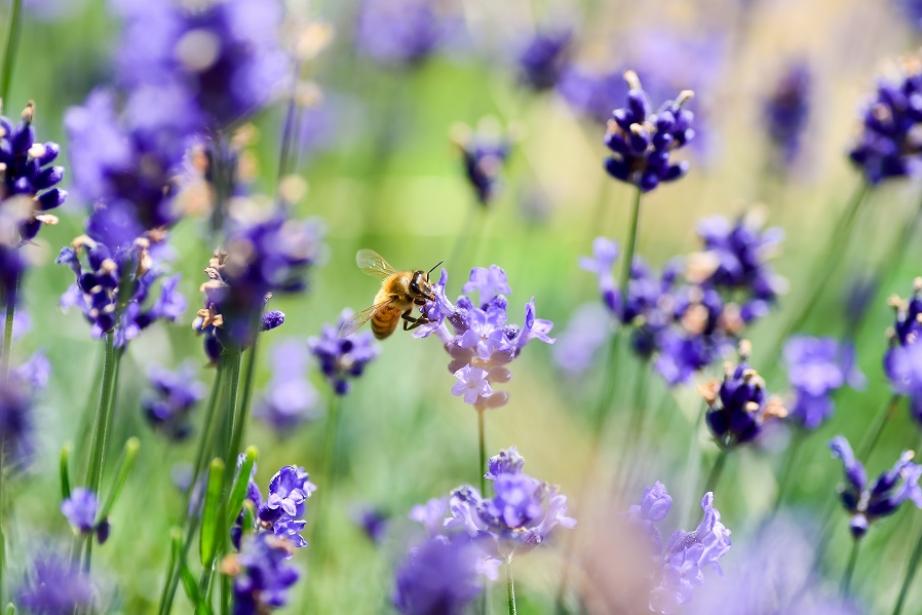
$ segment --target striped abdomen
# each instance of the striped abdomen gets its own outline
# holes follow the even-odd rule
[[[376,310],[371,320],[371,328],[373,333],[377,339],[384,339],[393,333],[396,329],[403,310],[400,306],[392,305],[386,305]]]

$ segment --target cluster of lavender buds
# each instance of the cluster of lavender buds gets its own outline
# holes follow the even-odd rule
[[[274,348],[271,354],[272,376],[266,391],[255,408],[255,415],[266,423],[280,437],[289,436],[294,428],[318,417],[319,395],[305,376],[308,359],[307,349],[302,343],[294,341],[285,341]]]
[[[480,568],[484,555],[482,544],[462,534],[456,534],[451,536],[437,535],[428,537],[421,543],[412,547],[397,570],[392,598],[392,603],[401,615],[462,615],[474,599],[484,590],[484,580]]]
[[[366,331],[348,332],[353,316],[351,310],[344,309],[336,325],[324,325],[319,336],[308,339],[308,348],[317,361],[321,372],[328,381],[335,394],[341,396],[346,395],[350,389],[350,381],[361,376],[368,364],[377,357],[379,350],[371,333]]]
[[[875,185],[889,178],[906,177],[916,177],[922,170],[922,142],[919,135],[922,118],[922,69],[917,58],[906,60],[901,77],[896,80],[880,80],[875,98],[868,104],[864,114],[861,134],[849,153],[850,160],[861,172],[868,183]]]
[[[71,491],[70,497],[64,500],[61,505],[61,511],[76,533],[83,535],[95,534],[99,543],[103,544],[109,536],[110,526],[108,519],[97,520],[99,509],[99,502],[95,493],[85,488],[77,487]]]
[[[568,65],[573,45],[573,31],[568,28],[559,28],[538,31],[529,39],[517,58],[519,77],[521,82],[534,91],[539,92],[554,88],[560,80]]]
[[[839,488],[840,499],[847,512],[851,515],[850,530],[855,539],[861,538],[875,520],[894,514],[902,503],[908,500],[922,509],[922,488],[917,484],[922,474],[922,466],[911,462],[915,454],[911,451],[904,451],[892,468],[881,474],[873,484],[869,484],[864,466],[855,456],[847,440],[840,435],[830,441],[829,445],[834,456],[841,460],[845,476],[845,485]]]
[[[196,368],[190,363],[185,363],[176,372],[157,367],[148,372],[149,393],[141,400],[141,406],[145,416],[151,426],[173,441],[182,441],[191,434],[190,414],[198,402],[203,398],[205,391],[204,385],[196,379]]]
[[[293,553],[293,547],[289,541],[269,533],[261,533],[247,537],[239,553],[227,557],[222,563],[222,572],[233,577],[234,615],[250,615],[269,612],[287,605],[287,591],[299,580],[299,572],[289,561]]]
[[[120,84],[133,92],[134,111],[145,119],[183,114],[201,130],[221,128],[241,121],[256,112],[284,88],[292,73],[291,60],[280,45],[283,7],[279,0],[212,0],[204,3],[152,2],[130,0],[111,3],[124,22],[118,54],[117,78]],[[150,102],[153,95],[160,104],[155,108],[140,108],[141,99]],[[144,46],[137,45],[138,40],[148,41]]]
[[[749,367],[746,362],[748,355],[748,343],[742,342],[740,352],[740,361],[736,367],[727,364],[722,382],[712,381],[702,387],[702,394],[708,406],[706,417],[707,423],[718,445],[722,448],[730,448],[753,441],[759,436],[765,423],[772,420],[784,419],[788,412],[777,397],[768,398],[765,392],[765,383],[755,370]]]
[[[301,293],[306,287],[306,273],[319,257],[322,233],[318,224],[285,219],[278,215],[267,220],[241,226],[230,233],[222,250],[216,251],[205,271],[209,279],[201,288],[204,295],[204,307],[198,311],[193,327],[205,336],[204,345],[206,354],[211,361],[218,362],[224,347],[244,348],[250,345],[258,332],[279,326],[285,317],[275,311],[263,314],[265,304],[273,294]]]
[[[413,67],[421,65],[449,40],[457,18],[449,9],[449,3],[427,0],[363,0],[359,8],[356,24],[356,44],[361,53],[381,65],[399,67]]]
[[[42,224],[57,224],[57,218],[47,212],[60,206],[66,200],[67,192],[56,187],[64,175],[64,167],[52,165],[59,153],[59,146],[53,142],[37,142],[33,127],[34,105],[30,102],[22,112],[20,125],[16,126],[6,117],[0,115],[0,201],[6,207],[11,199],[22,198],[28,205],[28,212],[18,224],[21,241],[29,241],[35,238]]]
[[[462,531],[472,538],[488,538],[492,541],[495,554],[503,559],[510,557],[512,553],[527,550],[544,543],[551,537],[557,527],[574,528],[576,521],[567,515],[567,498],[558,491],[556,487],[532,477],[523,472],[524,460],[513,447],[490,458],[485,476],[492,484],[494,496],[489,499],[468,484],[452,491],[448,504],[449,516],[444,525],[446,529]]]
[[[476,267],[471,270],[468,282],[463,287],[463,293],[454,304],[446,298],[447,271],[442,270],[438,283],[432,286],[436,298],[421,308],[421,312],[428,322],[414,332],[417,337],[438,336],[451,359],[448,368],[457,381],[451,392],[480,411],[505,405],[508,401],[508,393],[496,390],[493,386],[507,381],[512,377],[508,365],[519,356],[526,345],[534,339],[550,344],[555,341],[549,335],[554,323],[536,317],[534,300],[529,301],[525,308],[524,324],[519,326],[508,323],[506,292],[511,292],[504,270],[495,264],[487,268]],[[471,297],[476,292],[479,300],[476,304]]]
[[[783,168],[789,167],[796,159],[801,149],[802,136],[809,118],[812,78],[808,65],[803,62],[794,62],[787,67],[763,103],[763,122],[769,139],[775,151],[779,166]]]
[[[653,588],[650,593],[649,608],[652,612],[665,615],[683,612],[683,607],[692,599],[694,591],[704,583],[705,573],[711,570],[720,573],[719,561],[731,548],[730,531],[720,520],[720,514],[713,504],[714,495],[708,491],[700,502],[703,513],[701,521],[695,530],[688,532],[676,530],[665,544],[657,526],[665,519],[672,507],[672,499],[664,485],[658,481],[645,490],[640,503],[631,507],[629,511],[629,519],[643,529],[649,540],[654,560],[654,571]]]
[[[41,355],[35,355],[32,359],[0,378],[0,472],[24,469],[32,459],[35,448],[35,422],[33,408],[35,392],[44,388],[47,384],[49,367],[47,360]]]
[[[256,528],[259,533],[267,533],[288,542],[294,548],[307,547],[307,541],[300,535],[305,526],[306,502],[317,489],[316,485],[310,482],[308,473],[299,466],[289,465],[281,468],[270,480],[266,500],[262,498],[259,488],[250,476],[246,497],[253,505],[256,512]],[[239,545],[243,528],[238,525],[232,533],[233,542]],[[243,517],[242,512],[237,522],[242,523]]]
[[[864,377],[855,363],[854,348],[849,344],[841,343],[835,339],[798,336],[789,339],[784,348],[784,357],[787,365],[789,382],[794,390],[795,398],[790,408],[789,419],[803,429],[812,430],[817,428],[831,416],[834,409],[833,394],[839,389],[845,386],[856,388],[863,386]]]
[[[49,550],[42,552],[35,556],[16,594],[17,605],[29,613],[42,614],[61,614],[79,611],[91,612],[98,598],[97,590],[90,575],[82,570],[78,563],[73,563],[67,556]]]
[[[692,376],[731,350],[746,328],[768,311],[783,288],[783,280],[774,273],[768,261],[781,236],[776,229],[762,230],[761,223],[755,215],[744,215],[734,223],[720,217],[705,219],[698,228],[704,249],[683,259],[672,259],[657,275],[637,256],[633,261],[624,300],[616,287],[613,270],[618,257],[618,246],[612,241],[601,236],[593,242],[593,256],[581,259],[580,267],[596,275],[603,303],[621,325],[631,327],[631,341],[634,352],[645,361],[655,356],[655,368],[671,386],[687,382]]]
[[[466,178],[474,192],[478,203],[483,206],[489,205],[497,194],[500,184],[500,176],[510,154],[511,140],[501,130],[494,120],[487,118],[479,123],[476,130],[460,123],[453,130],[452,139],[460,151]]]
[[[178,290],[179,276],[168,277],[161,283],[159,296],[152,298],[154,285],[164,275],[151,254],[156,246],[146,237],[137,238],[127,247],[114,251],[107,245],[82,234],[71,245],[62,249],[57,258],[57,263],[69,266],[77,280],[62,297],[61,304],[63,308],[78,307],[91,326],[91,334],[98,338],[114,332],[116,346],[122,347],[159,319],[175,322],[187,307],[185,300]]]
[[[912,416],[922,424],[922,345],[919,341],[922,330],[922,278],[915,278],[912,295],[906,300],[894,296],[890,301],[895,313],[894,325],[888,330],[889,347],[884,356],[883,363],[885,372],[894,391],[909,397]]]
[[[615,109],[608,123],[604,144],[612,151],[605,163],[606,170],[614,178],[634,185],[644,192],[653,191],[660,183],[677,180],[687,172],[687,163],[672,161],[670,157],[674,151],[683,147],[694,138],[695,133],[692,127],[693,113],[682,106],[694,95],[688,90],[681,92],[675,100],[666,101],[657,112],[651,114],[649,102],[637,76],[633,71],[628,71],[623,75],[629,86],[626,107]]]

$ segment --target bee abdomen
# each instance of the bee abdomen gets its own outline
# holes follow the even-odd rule
[[[371,328],[373,333],[377,339],[384,339],[393,333],[397,326],[400,316],[401,311],[393,308],[383,308],[376,311],[371,320]]]

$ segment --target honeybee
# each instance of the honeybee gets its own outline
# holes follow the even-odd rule
[[[396,329],[398,322],[403,319],[403,330],[411,330],[429,321],[422,315],[412,317],[413,309],[435,299],[429,280],[429,274],[440,265],[441,261],[427,272],[420,270],[398,271],[392,266],[378,253],[369,249],[362,249],[356,253],[356,263],[360,270],[383,281],[372,305],[354,316],[348,327],[348,331],[354,331],[370,320],[372,332],[377,339],[384,339],[391,335]]]

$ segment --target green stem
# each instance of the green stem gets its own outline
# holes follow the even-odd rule
[[[777,493],[772,512],[773,517],[778,512],[785,498],[787,486],[789,484],[799,451],[806,437],[806,431],[802,429],[797,429],[793,436],[793,439],[784,460],[784,464],[780,475]]]
[[[10,22],[7,37],[2,69],[2,76],[0,76],[0,102],[5,103],[8,101],[9,93],[12,82],[21,33],[22,15],[22,0],[12,0],[12,4],[10,16]]]
[[[721,448],[717,458],[706,481],[703,493],[713,492],[719,483],[725,467],[729,449],[725,448]]]
[[[112,408],[112,399],[117,382],[118,364],[122,353],[115,348],[113,332],[106,334],[105,349],[105,361],[101,386],[100,398],[92,440],[91,453],[85,481],[89,489],[95,493],[98,492],[109,431],[111,426]]]
[[[636,247],[642,191],[639,188],[636,192],[632,206],[629,227],[629,232],[622,264],[622,268],[619,289],[622,305],[625,305],[628,292],[628,288]]]
[[[902,398],[901,394],[893,393],[884,407],[878,414],[872,427],[868,432],[864,440],[859,444],[857,455],[859,459],[867,460],[874,450],[886,426],[896,411]]]
[[[508,615],[517,615],[518,611],[517,610],[515,590],[515,585],[511,557],[506,566],[507,606],[508,604]]]
[[[480,491],[482,497],[487,497],[486,490],[486,480],[485,476],[486,470],[486,456],[485,433],[485,424],[484,415],[485,411],[481,409],[477,409],[478,433],[478,449],[479,453],[478,460],[478,471]]]
[[[920,532],[908,563],[899,592],[898,597],[891,615],[900,615],[907,597],[910,586],[912,583],[919,563],[922,558],[922,532]]]
[[[229,461],[236,463],[237,456],[240,454],[251,402],[256,365],[258,356],[257,352],[260,335],[258,333],[254,338],[249,354],[246,370],[244,376],[243,388],[239,407],[235,416],[233,432],[229,454]],[[239,357],[237,365],[239,370]],[[229,468],[234,467],[228,464]]]
[[[856,564],[861,541],[857,539],[853,539],[852,547],[851,548],[848,563],[842,578],[841,585],[841,594],[843,598],[847,597],[850,592],[850,587]]]
[[[15,301],[13,297],[8,297],[6,303],[5,317],[3,333],[3,338],[2,355],[0,355],[2,374],[3,378],[8,374],[11,361],[13,334],[13,328],[15,317]]]

